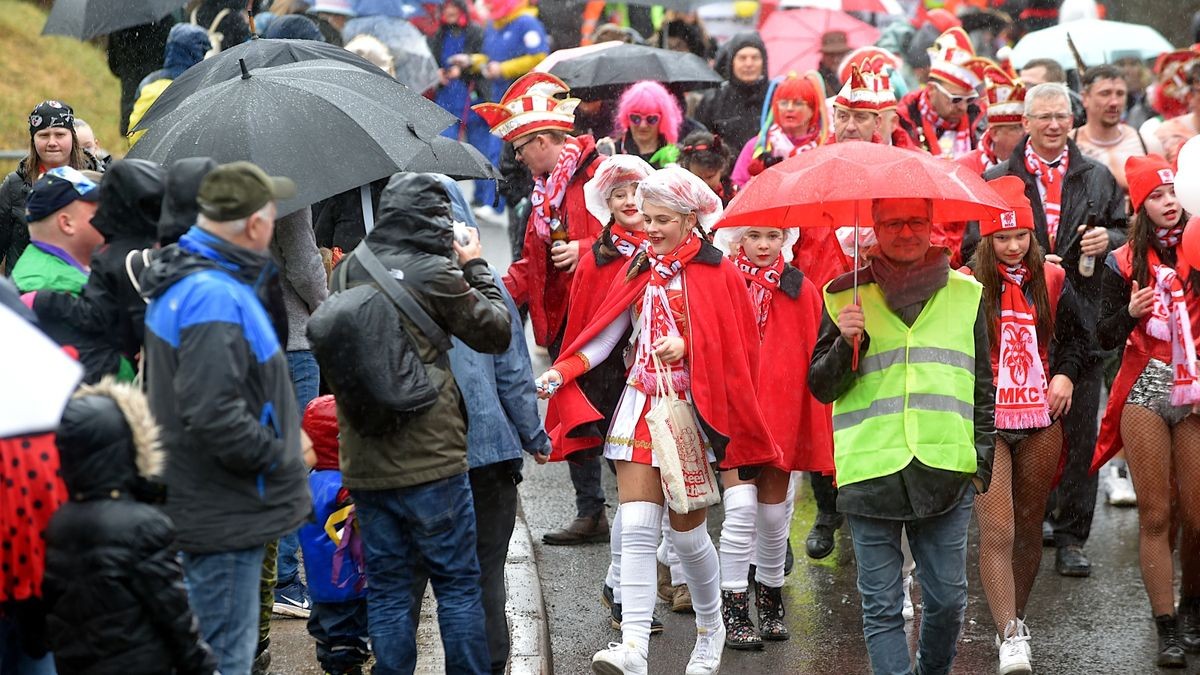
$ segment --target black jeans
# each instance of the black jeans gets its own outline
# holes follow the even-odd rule
[[[364,598],[359,600],[340,603],[313,603],[307,625],[308,631],[315,641],[317,659],[323,671],[332,675],[340,675],[361,666],[369,658],[367,602]]]
[[[815,472],[809,472],[810,481],[818,511],[822,514],[833,515],[837,513],[837,489],[835,485],[833,475],[826,475]]]
[[[1064,417],[1063,429],[1068,454],[1059,485],[1051,494],[1047,506],[1047,519],[1053,528],[1056,548],[1071,545],[1085,546],[1089,536],[1097,497],[1098,475],[1091,473],[1090,469],[1098,433],[1097,417],[1104,370],[1098,365],[1084,371],[1074,389],[1071,409]]]
[[[469,474],[475,511],[477,539],[476,547],[480,568],[480,582],[492,673],[504,673],[510,650],[510,635],[505,611],[506,591],[504,571],[509,542],[514,529],[518,501],[517,484],[521,479],[506,462],[471,469]],[[413,570],[413,602],[411,607],[414,627],[419,623],[421,604],[427,581],[427,571],[422,568]]]

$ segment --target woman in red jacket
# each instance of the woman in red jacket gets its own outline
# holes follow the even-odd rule
[[[742,277],[721,252],[703,240],[701,232],[721,216],[721,202],[700,178],[679,167],[656,171],[639,183],[637,194],[649,248],[635,257],[626,274],[617,278],[590,323],[537,383],[543,397],[554,394],[563,410],[583,410],[571,435],[588,435],[586,422],[604,419],[579,386],[579,377],[607,358],[630,329],[636,337],[628,352],[630,366],[625,385],[604,442],[604,455],[616,463],[622,532],[622,642],[594,655],[593,670],[600,673],[647,672],[648,640],[655,595],[656,553],[665,496],[658,469],[660,448],[653,447],[646,416],[660,401],[656,394],[663,379],[693,405],[697,423],[713,459],[726,469],[766,466],[777,462],[779,453],[754,394],[758,377],[758,335]],[[670,512],[673,541],[691,592],[698,634],[686,673],[699,675],[717,672],[726,635],[720,613],[718,556],[705,527],[706,509],[700,507],[685,514]],[[655,362],[670,366],[670,370],[659,371]]]
[[[1008,175],[990,182],[1013,210],[996,221],[980,224],[982,238],[968,269],[983,286],[983,304],[994,312],[995,320],[989,327],[993,376],[996,384],[995,422],[997,435],[992,482],[988,491],[974,498],[980,533],[980,575],[999,638],[999,673],[1031,673],[1030,635],[1024,621],[1026,605],[1042,558],[1041,521],[1058,468],[1063,445],[1061,417],[1070,407],[1075,382],[1093,337],[1080,318],[1078,301],[1060,266],[1046,262],[1034,235],[1033,212],[1022,181]]]
[[[728,254],[746,281],[761,343],[758,398],[781,454],[778,461],[762,469],[756,477],[744,479],[734,470],[724,472],[724,518],[720,540],[722,604],[727,646],[733,649],[762,649],[764,640],[778,641],[788,639],[782,593],[785,553],[793,500],[788,499],[793,470],[832,474],[834,470],[831,409],[815,400],[806,387],[795,384],[806,381],[823,305],[819,289],[798,269],[790,265],[792,248],[799,234],[798,228],[734,227],[716,230],[715,244]],[[755,591],[759,622],[757,629],[749,614],[748,571],[753,556],[756,562]]]
[[[1181,259],[1177,251],[1187,218],[1175,195],[1174,174],[1162,156],[1130,157],[1125,164],[1131,206],[1136,214],[1131,221],[1128,242],[1109,255],[1102,290],[1098,332],[1101,348],[1114,349],[1125,343],[1122,363],[1109,394],[1092,467],[1094,472],[1123,447],[1138,498],[1141,570],[1159,635],[1158,667],[1185,668],[1184,647],[1200,649],[1200,565],[1195,561],[1200,545],[1200,418],[1193,414],[1200,399],[1200,379],[1197,374],[1195,337],[1200,326],[1200,274]],[[1181,523],[1183,532],[1181,542],[1182,589],[1177,619],[1174,601],[1173,529]],[[1178,510],[1173,514],[1172,502],[1177,498]]]

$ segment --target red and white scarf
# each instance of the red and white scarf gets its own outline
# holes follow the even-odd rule
[[[1061,214],[1062,188],[1068,165],[1068,150],[1066,146],[1057,160],[1048,163],[1035,152],[1030,142],[1025,144],[1025,161],[1027,170],[1038,179],[1038,188],[1046,220],[1047,235],[1050,243],[1050,252],[1056,252],[1056,237]],[[1056,162],[1058,166],[1051,166]]]
[[[1035,311],[1024,295],[1022,284],[1029,275],[1029,270],[1024,264],[1014,267],[998,264],[1002,285],[999,330],[999,355],[996,379],[995,426],[999,429],[1035,429],[1045,427],[1051,423],[1047,395],[1047,380],[1039,352]]]
[[[569,184],[577,169],[582,156],[583,145],[575,138],[568,136],[564,142],[558,161],[548,176],[536,178],[533,190],[530,197],[532,215],[535,233],[549,244],[552,232],[557,232],[564,227],[559,215],[559,211]]]
[[[754,264],[740,248],[734,262],[739,270],[749,283],[748,288],[753,307],[755,308],[760,341],[764,338],[769,311],[774,292],[778,289],[782,274],[786,263],[781,255],[770,265],[766,267],[759,267]]]
[[[640,251],[647,249],[648,244],[643,232],[631,232],[614,222],[609,229],[609,233],[614,247],[621,255],[627,259],[631,259]]]
[[[1180,224],[1172,227],[1155,227],[1155,234],[1160,245],[1164,248],[1174,248],[1180,243],[1184,229],[1184,225]]]
[[[1200,402],[1200,380],[1197,373],[1197,356],[1191,328],[1191,320],[1184,293],[1183,285],[1176,271],[1168,265],[1161,264],[1153,250],[1148,252],[1148,259],[1155,282],[1154,305],[1146,323],[1146,331],[1151,337],[1170,342],[1172,349],[1172,367],[1174,379],[1171,395],[1171,404],[1176,406],[1189,405]]]
[[[994,147],[994,140],[990,129],[984,133],[979,146],[983,171],[985,172],[998,165],[1000,162],[995,154]]]
[[[918,105],[921,116],[921,125],[930,153],[937,157],[943,155],[953,158],[961,157],[972,151],[969,116],[965,114],[961,117],[956,128],[952,128],[949,123],[938,115],[930,103],[928,89],[923,89],[918,97]]]
[[[654,342],[663,337],[681,337],[680,333],[670,308],[667,287],[684,266],[700,252],[701,239],[692,231],[675,250],[667,254],[659,255],[650,250],[646,252],[650,267],[650,278],[643,295],[640,316],[640,323],[636,357],[630,375],[630,381],[637,384],[644,393],[657,392],[657,374],[652,357]],[[671,366],[672,385],[677,393],[690,389],[690,375],[684,363]]]
[[[818,132],[814,131],[807,134],[794,141],[788,136],[778,124],[771,124],[768,130],[766,139],[768,143],[766,147],[773,156],[781,158],[788,158],[814,148],[818,146]]]

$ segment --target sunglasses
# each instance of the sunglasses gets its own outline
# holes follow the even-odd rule
[[[639,126],[643,125],[643,122],[649,126],[657,125],[662,117],[657,114],[643,115],[639,113],[630,113],[629,118],[632,125]]]
[[[978,98],[978,94],[973,93],[966,95],[953,95],[944,87],[939,83],[933,80],[929,82],[940,91],[943,95],[947,97],[952,105],[958,105],[964,103],[969,104],[975,102]]]

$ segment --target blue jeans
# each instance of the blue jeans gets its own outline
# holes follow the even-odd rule
[[[972,486],[953,510],[939,516],[911,521],[888,520],[848,515],[858,568],[858,586],[862,602],[864,635],[874,675],[945,675],[949,673],[955,657],[967,601],[966,552],[968,526],[972,515],[974,490]],[[904,632],[901,531],[906,530],[922,592],[923,608],[915,668],[911,665],[906,637]]]
[[[16,622],[10,617],[0,616],[0,675],[55,675],[56,671],[52,653],[47,652],[41,657],[36,659],[28,655],[22,645],[21,634]]]
[[[445,655],[445,669],[448,674],[484,674],[490,671],[476,544],[475,517],[467,473],[418,486],[389,490],[351,490],[362,531],[368,578],[368,611],[369,631],[377,661],[375,675],[411,674],[416,664],[415,628],[411,617],[413,569],[419,563],[428,570],[438,604],[438,618]]]
[[[297,399],[299,413],[302,417],[309,402],[318,396],[320,377],[318,364],[311,351],[287,351],[286,356],[288,365]],[[278,570],[278,587],[286,586],[297,581],[299,566],[297,556],[300,541],[294,532],[280,537],[277,560]]]
[[[215,652],[220,672],[234,675],[245,675],[250,673],[258,639],[260,600],[259,593],[264,551],[263,545],[247,549],[203,554],[182,552],[182,559],[189,603],[198,620],[201,635]]]

